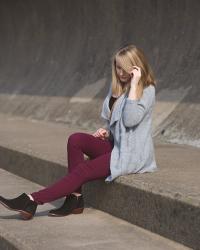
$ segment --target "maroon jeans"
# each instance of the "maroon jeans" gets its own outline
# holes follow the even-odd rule
[[[73,192],[77,192],[81,193],[81,185],[89,181],[102,178],[106,178],[110,173],[110,161],[111,153],[113,146],[113,141],[107,140],[103,140],[90,134],[86,133],[79,133],[74,133],[69,136],[67,144],[68,162],[68,174],[57,181],[53,184],[37,192],[31,193],[31,194],[35,201],[39,204],[43,204],[60,198],[68,195]],[[84,154],[90,157],[90,159],[84,159]]]

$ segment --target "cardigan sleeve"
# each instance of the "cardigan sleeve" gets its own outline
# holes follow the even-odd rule
[[[138,100],[133,100],[128,98],[126,99],[124,109],[122,115],[123,122],[125,127],[131,127],[136,125],[140,123],[144,117],[148,112],[154,103],[155,101],[155,87],[153,86],[151,86],[146,89],[143,90],[143,94],[142,97]]]
[[[107,119],[102,127],[103,128],[107,130],[110,130],[109,121]]]

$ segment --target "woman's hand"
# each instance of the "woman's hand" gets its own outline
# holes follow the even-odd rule
[[[131,86],[135,87],[135,85],[136,87],[141,77],[141,71],[140,67],[136,66],[133,66],[133,69],[130,73],[132,78],[131,81]]]
[[[103,128],[99,128],[93,135],[92,133],[93,136],[98,137],[101,139],[105,140],[105,139],[109,137],[109,131]]]

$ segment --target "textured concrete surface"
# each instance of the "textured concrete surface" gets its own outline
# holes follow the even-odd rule
[[[200,157],[200,152],[198,148],[185,145],[159,144],[155,143],[155,153],[158,166],[158,171],[154,173],[134,174],[119,177],[114,183],[106,184],[103,179],[86,183],[83,187],[83,191],[86,195],[86,200],[91,206],[116,216],[127,221],[169,238],[193,247],[199,245],[200,233],[200,197],[199,167]],[[91,133],[94,131],[86,131],[74,128],[66,128],[66,125],[50,123],[39,121],[30,121],[20,118],[0,115],[0,121],[1,125],[0,134],[0,163],[2,167],[11,172],[17,174],[42,185],[47,185],[51,183],[67,173],[67,163],[66,144],[68,136],[72,133],[77,132],[84,132]]]
[[[41,1],[22,0],[16,1],[0,0],[0,113],[7,116],[1,116],[0,155],[2,167],[39,183],[46,185],[66,173],[66,137],[74,131],[84,131],[93,132],[103,124],[100,115],[103,99],[107,93],[111,78],[110,58],[114,51],[128,43],[132,43],[143,49],[155,73],[157,81],[156,104],[153,116],[153,132],[156,149],[156,156],[160,171],[153,174],[123,176],[110,186],[106,186],[101,180],[85,185],[85,190],[92,205],[148,229],[192,246],[200,245],[199,198],[199,149],[185,145],[200,147],[200,128],[199,124],[200,100],[199,76],[200,72],[200,24],[199,20],[200,4],[199,0],[176,0],[172,1],[160,0],[116,0],[106,1],[90,0],[84,1],[62,0],[58,1],[48,0]],[[52,121],[60,124],[41,123],[35,120]],[[102,202],[94,195],[97,191],[102,198]],[[126,210],[121,210],[126,203]],[[23,120],[28,117],[29,121]]]
[[[18,115],[23,117],[54,121],[79,126],[85,129],[89,128],[95,129],[101,125],[100,112],[103,99],[107,93],[111,78],[111,70],[110,59],[115,50],[128,43],[133,43],[142,48],[147,56],[155,73],[158,84],[155,114],[154,132],[158,140],[191,145],[200,147],[200,128],[199,124],[200,100],[199,76],[200,72],[200,25],[199,21],[200,5],[199,0],[176,0],[172,1],[160,0],[153,1],[149,0],[90,0],[84,1],[62,0],[58,1],[50,0],[36,1],[26,0],[12,1],[0,0],[0,51],[1,55],[0,62],[0,112]]]
[[[31,220],[27,221],[22,220],[16,212],[8,210],[1,205],[0,208],[0,249],[17,249],[21,250],[38,249],[70,249],[89,249],[93,250],[102,249],[123,249],[160,250],[178,250],[191,249],[162,237],[110,215],[90,207],[86,206],[82,214],[76,215],[70,215],[65,217],[55,218],[47,216],[48,211],[55,206],[60,206],[64,199],[60,199],[52,204],[45,204],[41,206],[38,206],[35,217]],[[10,173],[4,170],[0,169],[0,185],[1,195],[11,198],[17,196],[23,192],[29,193],[34,190],[37,190],[43,187]],[[7,242],[3,239],[6,238]]]

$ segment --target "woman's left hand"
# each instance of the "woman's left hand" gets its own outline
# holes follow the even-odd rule
[[[136,66],[133,66],[133,69],[130,73],[132,78],[131,81],[131,86],[137,86],[138,83],[141,77],[141,71],[140,67]]]

